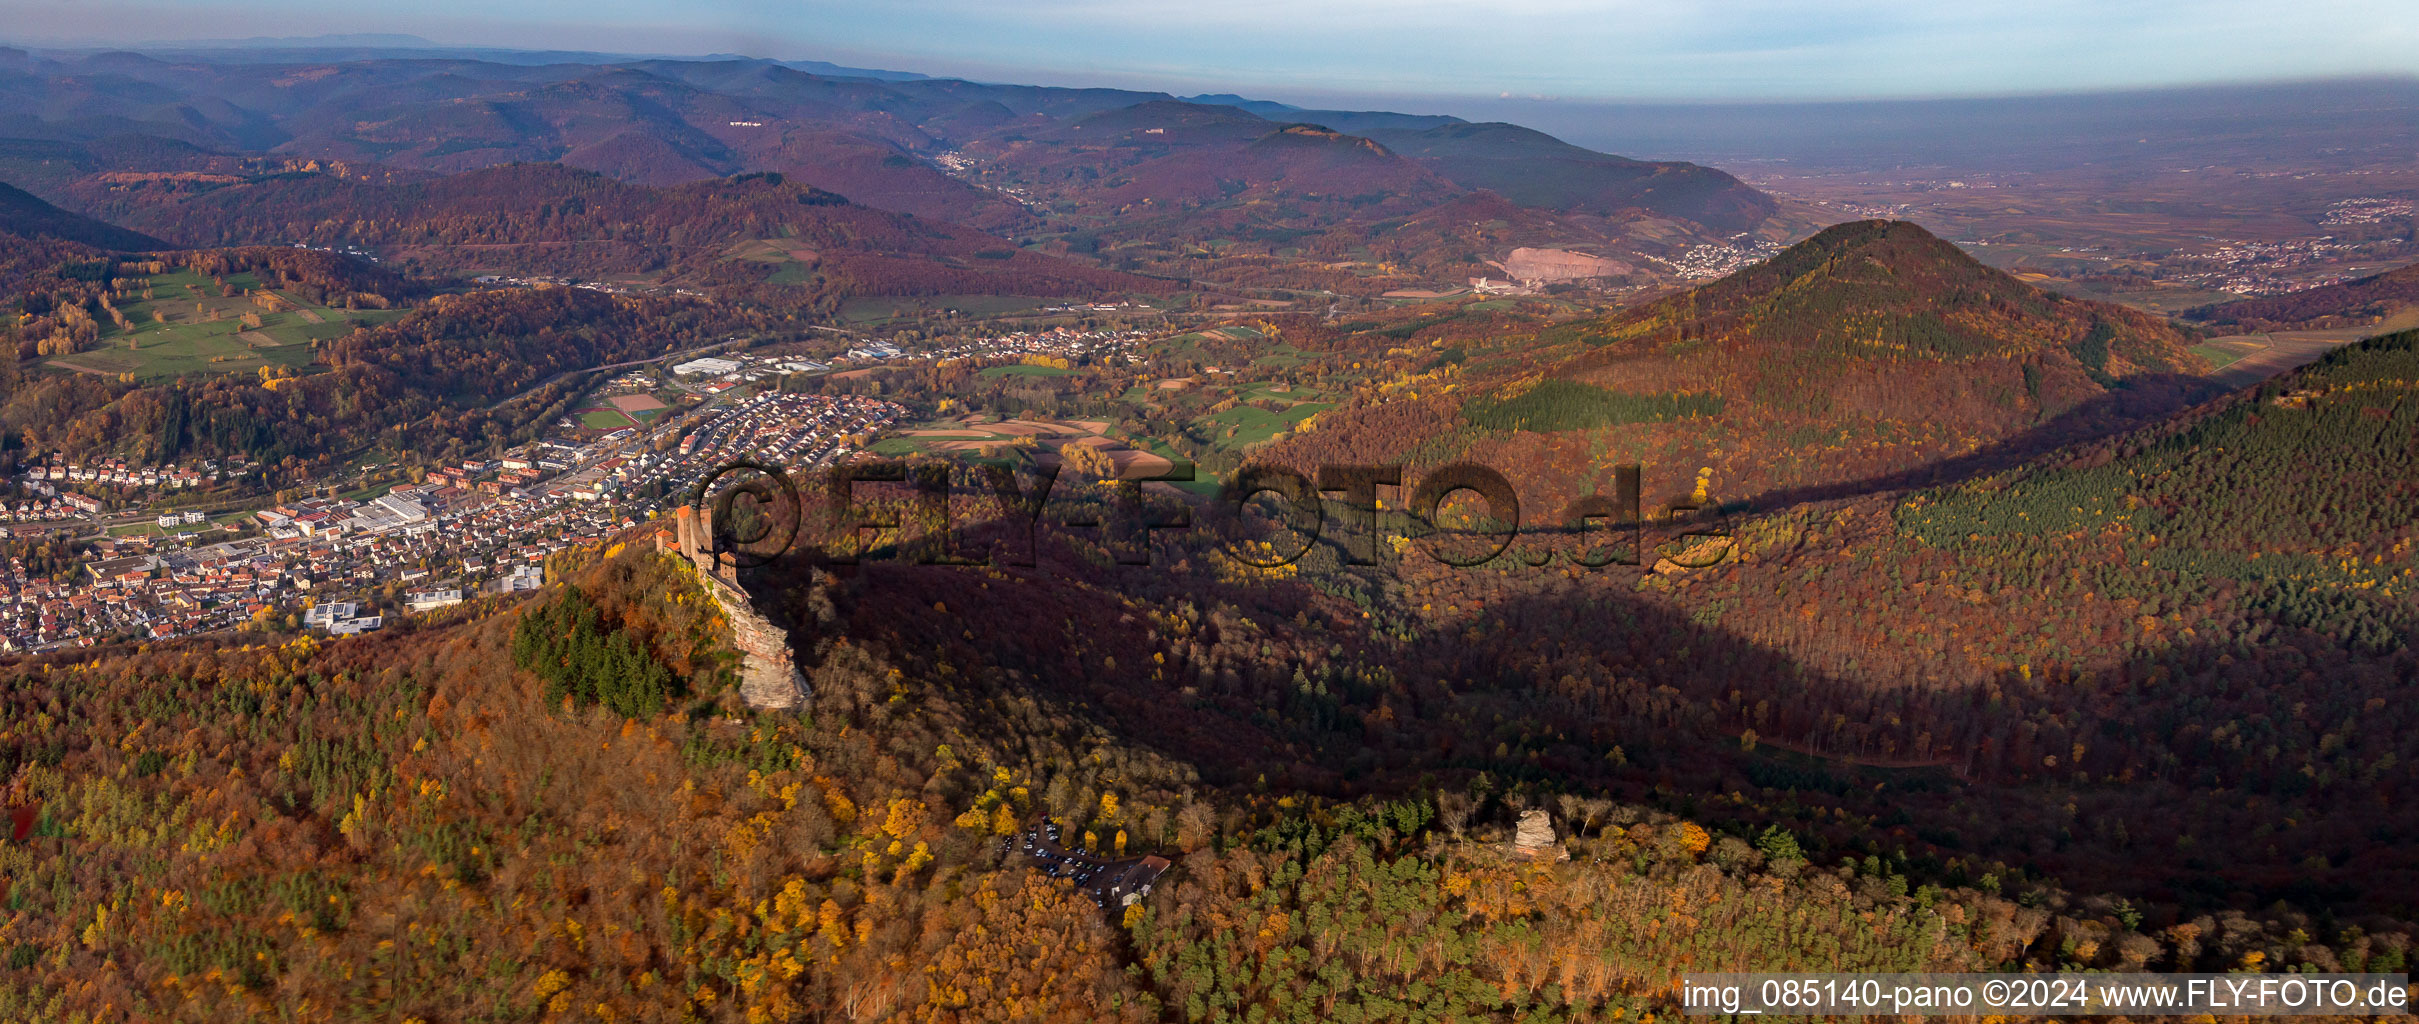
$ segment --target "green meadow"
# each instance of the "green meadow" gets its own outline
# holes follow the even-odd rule
[[[244,291],[259,286],[252,274],[233,275],[227,281],[238,290],[235,296],[220,296],[210,280],[187,269],[150,277],[151,297],[119,306],[132,325],[131,331],[110,327],[88,351],[47,358],[46,365],[63,371],[118,375],[131,373],[143,381],[206,373],[256,373],[262,366],[306,367],[313,359],[313,344],[349,333],[358,324],[372,324],[400,317],[402,311],[346,311],[305,303],[289,292],[274,292],[282,301],[277,312],[258,307]],[[258,315],[257,328],[243,322],[246,314]]]

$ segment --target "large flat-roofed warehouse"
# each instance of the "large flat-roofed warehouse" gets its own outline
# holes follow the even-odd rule
[[[717,376],[734,372],[740,369],[742,364],[734,360],[717,357],[702,357],[673,366],[672,373],[682,376]]]

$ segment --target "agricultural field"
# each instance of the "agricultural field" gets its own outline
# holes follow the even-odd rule
[[[2212,338],[2191,348],[2210,363],[2212,378],[2231,387],[2245,387],[2290,368],[2307,364],[2342,346],[2385,332],[2397,321],[2391,320],[2384,326],[2269,332]]]
[[[1201,358],[1205,356],[1204,346],[1214,342],[1252,342],[1265,341],[1268,337],[1257,329],[1249,326],[1229,325],[1175,336],[1151,342],[1150,346],[1155,355],[1178,358]],[[1287,345],[1276,345],[1265,351],[1272,356],[1291,354],[1298,363],[1299,351]]]
[[[2191,351],[2201,356],[2212,369],[2221,369],[2257,349],[2253,346],[2240,342],[2230,341],[2226,343],[2203,343],[2192,346]]]
[[[238,294],[222,297],[210,280],[187,269],[150,277],[150,298],[120,305],[133,330],[109,327],[90,350],[47,358],[44,364],[62,371],[112,375],[132,374],[139,380],[149,381],[205,373],[254,373],[266,365],[302,369],[312,362],[314,343],[348,334],[355,326],[379,323],[402,315],[400,311],[340,310],[304,303],[291,293],[273,292],[275,309],[256,302],[248,293],[260,285],[249,272],[226,279]]]
[[[1110,423],[1096,420],[1067,420],[997,419],[970,415],[914,424],[870,447],[875,454],[893,457],[920,454],[981,458],[985,452],[1027,441],[1034,457],[1049,462],[1060,461],[1059,449],[1087,448],[1099,453],[1120,477],[1133,478],[1158,474],[1173,465],[1165,456],[1112,435]]]
[[[1331,369],[1332,360],[1274,338],[1263,327],[1229,324],[1175,334],[1137,344],[1134,365],[1096,366],[1079,373],[1035,362],[993,366],[974,372],[977,413],[946,416],[908,426],[873,444],[872,451],[887,456],[926,454],[963,458],[1018,447],[1044,462],[1067,457],[1081,470],[1132,478],[1155,473],[1178,461],[1198,462],[1211,477],[1232,467],[1249,449],[1269,442],[1338,405],[1346,392],[1368,376],[1357,368]]]
[[[1305,389],[1295,389],[1280,385],[1255,383],[1237,386],[1233,391],[1240,404],[1204,418],[1213,430],[1217,448],[1238,451],[1273,439],[1278,433],[1291,430],[1309,417],[1333,407],[1334,403],[1313,400]],[[1275,404],[1277,409],[1264,408],[1259,402]]]
[[[1243,452],[1296,428],[1315,415],[1335,407],[1340,391],[1363,378],[1351,370],[1335,376],[1310,372],[1311,355],[1252,326],[1228,325],[1156,340],[1146,346],[1154,370],[1117,396],[1119,401],[1132,409],[1134,420],[1153,419],[1178,423],[1183,436],[1145,437],[1132,443],[1167,456],[1188,452],[1202,459],[1240,458]]]
[[[805,284],[812,278],[811,261],[817,256],[812,250],[794,239],[751,239],[734,244],[725,254],[724,259],[772,265],[776,268],[765,282],[777,285]]]
[[[1102,436],[1108,425],[1092,421],[1073,423],[1046,420],[1000,419],[983,416],[961,416],[908,425],[897,434],[874,445],[872,451],[885,455],[971,453],[998,445],[1013,444],[1029,437],[1037,446],[1053,446],[1074,440]]]

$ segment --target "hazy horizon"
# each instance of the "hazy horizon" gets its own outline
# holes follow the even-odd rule
[[[1005,9],[945,0],[866,11],[816,0],[784,6],[740,0],[683,8],[633,0],[580,4],[542,0],[499,13],[488,7],[444,0],[410,14],[330,12],[291,0],[236,8],[209,3],[128,0],[100,4],[12,3],[8,42],[40,48],[163,48],[256,37],[400,34],[445,47],[695,56],[733,54],[1003,82],[1294,97],[1419,96],[1600,103],[1834,101],[2007,97],[2414,74],[2408,54],[2419,41],[2419,9],[2346,0],[2291,11],[2254,3],[2111,5],[2075,3],[1970,5],[1950,12],[1896,0],[1872,0],[1822,9],[1774,0],[1706,4],[1524,0],[1487,9],[1455,4],[1225,4],[1213,10],[1146,8],[1057,0]]]
[[[2306,130],[2274,141],[2280,158],[2412,144],[2419,119],[2419,74],[2364,74],[2321,78],[2040,91],[1972,96],[1873,97],[1856,99],[1650,98],[1621,99],[1410,92],[1341,92],[1257,86],[1237,80],[1170,88],[1143,82],[1083,83],[1041,71],[959,76],[909,61],[857,61],[839,54],[753,55],[550,49],[448,43],[397,33],[43,44],[0,38],[0,43],[65,55],[116,50],[171,54],[225,53],[240,61],[260,57],[321,61],[419,50],[518,64],[544,58],[580,63],[643,59],[699,60],[737,56],[1019,86],[1120,88],[1192,98],[1227,97],[1280,103],[1311,111],[1383,110],[1515,123],[1587,147],[1643,159],[1689,160],[1713,164],[1828,164],[1843,160],[1874,167],[1953,164],[1971,169],[2047,169],[2108,161],[2128,163],[2152,153],[2177,166],[2195,166],[2194,154],[2212,145],[2222,151],[2231,126],[2247,117],[2282,118]]]

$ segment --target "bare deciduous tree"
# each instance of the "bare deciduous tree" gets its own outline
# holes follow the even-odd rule
[[[1458,842],[1462,837],[1470,816],[1476,806],[1476,800],[1467,793],[1456,791],[1440,791],[1436,797],[1440,818],[1453,838]]]

